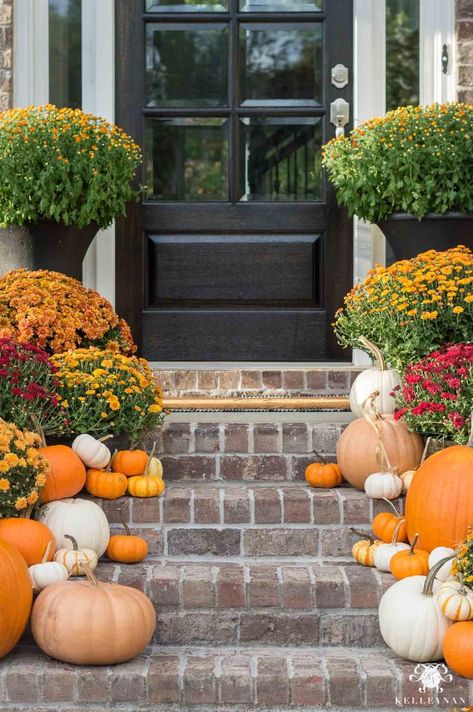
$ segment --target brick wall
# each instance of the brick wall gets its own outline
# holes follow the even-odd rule
[[[456,20],[458,51],[458,100],[468,103],[473,103],[473,0],[456,0]]]
[[[12,104],[12,63],[13,41],[12,23],[13,17],[13,7],[12,9],[13,0],[0,0],[0,111],[10,108]]]

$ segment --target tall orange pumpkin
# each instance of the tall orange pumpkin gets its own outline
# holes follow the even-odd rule
[[[351,422],[340,437],[337,446],[337,461],[345,479],[356,488],[363,490],[365,482],[368,476],[380,470],[377,454],[379,439],[375,429],[364,416]],[[392,415],[383,415],[377,420],[377,424],[390,464],[400,472],[416,468],[420,462],[423,450],[423,440],[418,434],[409,432],[406,424],[402,421],[396,421]]]
[[[6,518],[0,520],[0,539],[6,542],[15,548],[22,556],[28,566],[35,564],[41,563],[45,552],[49,542],[51,542],[49,553],[48,560],[52,560],[56,549],[56,544],[54,536],[49,528],[44,524],[28,518]]]
[[[406,504],[406,517],[409,541],[412,541],[416,533],[419,532],[419,548],[430,551],[439,546],[454,548],[466,538],[468,526],[473,524],[473,448],[468,446],[453,446],[438,452],[427,458],[417,471],[407,495]]]
[[[2,613],[0,617],[0,659],[8,654],[14,647],[23,633],[29,618],[33,597],[33,590],[26,562],[19,552],[7,542],[0,540],[0,609]]]
[[[86,480],[86,470],[84,465],[78,456],[71,448],[64,445],[54,445],[41,448],[40,450],[50,463],[51,472],[48,476],[46,484],[41,492],[41,501],[45,503],[56,500],[72,497],[81,491],[85,484]]]

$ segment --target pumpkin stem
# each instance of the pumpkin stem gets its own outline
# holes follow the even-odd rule
[[[315,449],[314,448],[313,452],[316,458],[316,460],[317,462],[325,465],[329,463],[328,462],[327,459],[323,456]]]
[[[419,466],[423,464],[426,458],[428,450],[429,447],[432,439],[432,436],[428,436],[426,440],[424,448]]]
[[[86,575],[88,580],[93,586],[98,587],[99,583],[95,575],[90,567],[88,563],[82,562],[81,561],[81,566]]]
[[[370,545],[374,543],[374,540],[372,535],[368,532],[364,532],[355,528],[350,527],[350,531],[360,536],[364,539],[365,539],[369,540],[370,544]]]
[[[114,436],[110,434],[103,436],[99,438],[98,437],[98,441],[103,443],[107,441],[108,440],[112,439]]]
[[[35,505],[34,504],[30,504],[23,512],[20,516],[21,518],[30,519],[32,515],[34,508]]]
[[[43,564],[47,562],[52,544],[52,541],[49,541],[45,550],[41,563]]]
[[[127,536],[130,536],[131,533],[128,525],[124,518],[122,508],[119,508],[118,513],[119,511],[119,514],[120,520],[125,530]]]
[[[32,413],[30,416],[34,429],[36,433],[40,438],[40,444],[42,448],[46,447],[46,443],[45,434],[39,419],[36,414]]]
[[[363,336],[359,336],[358,340],[372,356],[373,356],[380,371],[386,371],[386,365],[382,354],[379,348],[372,342]]]
[[[73,536],[66,534],[65,533],[64,538],[69,539],[72,543],[73,549],[74,551],[78,551],[79,548],[78,545],[77,541]]]
[[[402,516],[392,501],[384,497],[381,498],[392,508],[392,509],[395,515],[399,518]]]
[[[380,452],[380,457],[383,457],[384,464],[379,464],[382,471],[393,473],[393,469],[383,441],[382,433],[379,422],[384,420],[382,415],[380,414],[375,405],[375,401],[379,394],[379,391],[375,391],[363,402],[362,406],[363,416],[375,431],[378,438],[378,445]]]
[[[397,541],[399,534],[400,529],[405,520],[401,519],[398,523],[394,531],[391,544],[392,543],[393,545],[397,544]]]
[[[414,551],[419,538],[419,534],[417,533],[416,533],[413,540],[411,544],[410,543],[409,555],[414,555],[415,553],[415,551]]]
[[[146,467],[144,472],[144,476],[148,476],[150,464],[155,452],[156,448],[156,441],[154,441],[150,454],[148,455],[148,459]]]
[[[139,440],[135,440],[130,442],[130,450],[135,450],[139,442]]]
[[[444,564],[451,560],[457,556],[459,552],[459,549],[452,554],[439,560],[430,570],[426,578],[422,592],[425,596],[429,597],[433,597],[433,588],[436,576]]]
[[[472,447],[473,447],[473,410],[471,413],[471,421],[470,436],[468,441],[467,446]]]

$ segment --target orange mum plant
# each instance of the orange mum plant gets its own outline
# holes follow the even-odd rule
[[[39,450],[40,442],[40,437],[35,433],[18,429],[15,425],[0,419],[0,519],[20,515],[37,502],[39,497],[39,492],[45,484],[49,470],[49,463]]]
[[[21,269],[8,272],[0,281],[0,338],[10,338],[22,344],[31,343],[50,353],[57,353],[80,347],[92,345],[125,353],[132,353],[136,350],[129,327],[124,320],[120,320],[109,302],[95,291],[84,287],[79,281],[60,273],[43,270],[31,271]]]

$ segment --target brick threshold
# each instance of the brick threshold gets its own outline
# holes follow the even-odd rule
[[[295,397],[278,395],[225,397],[221,396],[206,397],[202,396],[182,396],[171,398],[167,396],[164,400],[164,407],[172,411],[267,411],[271,412],[276,411],[302,411],[349,412],[349,399],[345,396],[308,396]]]

